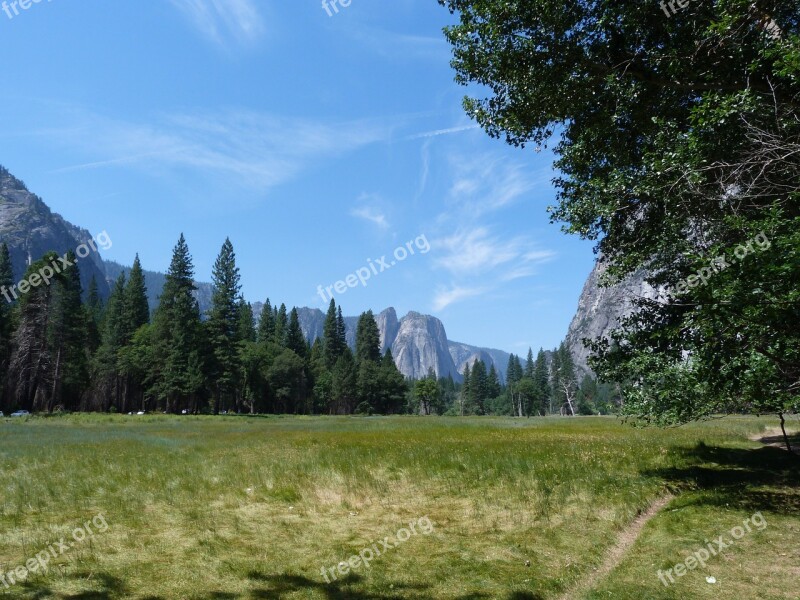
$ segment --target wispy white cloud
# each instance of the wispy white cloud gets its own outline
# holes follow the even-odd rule
[[[521,161],[509,161],[506,155],[495,154],[469,155],[457,148],[446,157],[446,200],[450,210],[439,215],[436,222],[440,234],[435,240],[437,255],[434,261],[434,268],[449,273],[450,287],[437,290],[433,298],[433,305],[437,310],[488,293],[501,293],[511,282],[535,276],[540,271],[540,266],[556,257],[556,253],[541,246],[526,234],[514,236],[498,234],[491,222],[491,215],[533,196],[536,190],[546,184],[551,176],[550,170],[532,171]]]
[[[434,310],[438,311],[442,310],[452,304],[465,299],[481,295],[487,291],[487,288],[480,287],[476,288],[471,288],[455,286],[448,288],[441,288],[437,290],[433,300],[433,306]]]
[[[226,45],[230,39],[240,44],[252,43],[261,38],[265,31],[265,25],[254,0],[169,0],[171,4],[181,12],[204,37],[220,45]]]
[[[198,174],[227,180],[229,185],[242,186],[264,191],[292,179],[315,162],[331,156],[348,153],[391,136],[391,126],[375,121],[353,121],[334,124],[294,118],[283,118],[246,111],[226,111],[228,112],[169,115],[155,120],[148,124],[115,120],[92,114],[81,114],[73,119],[70,128],[65,130],[49,129],[41,133],[68,145],[80,144],[80,149],[99,158],[94,160],[67,166],[59,170],[68,171],[118,166],[137,167],[166,173],[188,169]]]
[[[508,206],[525,197],[538,187],[547,184],[552,177],[552,171],[547,170],[531,173],[526,165],[516,162],[511,162],[498,156],[484,155],[468,158],[460,154],[449,157],[454,178],[449,193],[450,201],[465,208],[474,216],[479,216]]]
[[[441,310],[455,303],[494,291],[511,281],[535,275],[538,266],[550,260],[557,255],[553,252],[536,248],[535,243],[523,237],[508,239],[493,235],[488,227],[462,228],[454,234],[435,241],[435,245],[439,254],[434,263],[435,267],[449,272],[454,281],[448,288],[441,288],[436,291],[433,300],[434,310]]]
[[[479,129],[479,125],[475,125],[471,125],[448,128],[429,131],[411,135],[406,138],[408,140],[427,138],[434,137],[478,129]]]
[[[376,208],[367,206],[357,208],[352,209],[350,213],[352,216],[366,220],[374,224],[382,229],[386,229],[390,226],[385,215]]]
[[[421,151],[421,170],[418,188],[413,201],[416,202],[422,196],[425,191],[427,184],[430,171],[430,146],[432,140],[428,139],[422,146]]]
[[[437,240],[437,246],[442,252],[435,264],[457,276],[476,276],[491,272],[503,280],[520,278],[523,269],[530,270],[534,266],[550,259],[554,256],[552,252],[534,249],[531,242],[523,238],[504,239],[498,236],[492,236],[487,227],[477,227],[470,229],[463,229],[450,236]]]

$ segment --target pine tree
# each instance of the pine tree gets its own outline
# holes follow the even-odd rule
[[[127,341],[129,333],[128,323],[126,319],[126,306],[125,299],[126,275],[123,270],[118,277],[112,289],[105,315],[104,324],[104,343],[110,347],[115,355],[118,349],[122,347]],[[113,369],[114,361],[112,360],[110,365]]]
[[[128,327],[131,335],[142,326],[150,322],[150,312],[145,279],[138,254],[137,254],[128,277],[128,281],[125,290],[126,318]]]
[[[230,405],[238,412],[237,399],[237,391],[241,369],[238,348],[240,276],[232,243],[227,237],[214,264],[212,274],[213,294],[206,327],[209,335],[214,368],[215,402],[215,413],[221,408],[227,410]]]
[[[508,358],[508,365],[506,368],[506,385],[510,387],[516,383],[522,378],[522,374],[517,372],[516,365],[516,357],[511,353]]]
[[[154,364],[159,365],[160,372],[156,374],[156,392],[163,401],[167,412],[178,412],[183,405],[190,404],[194,413],[197,409],[197,394],[204,382],[203,363],[199,345],[202,339],[199,307],[194,295],[196,288],[193,281],[194,271],[190,251],[182,233],[174,249],[171,263],[165,281],[159,305],[154,316]]]
[[[372,311],[370,310],[361,315],[358,321],[356,336],[356,361],[359,363],[366,361],[374,363],[378,363],[381,359],[380,348],[380,333]]]
[[[346,327],[342,312],[341,306],[337,307],[336,330],[338,340],[338,344],[343,353],[344,349],[349,347],[347,343],[346,334]]]
[[[337,316],[337,308],[334,300],[332,299],[329,306],[324,325],[323,334],[323,344],[324,348],[325,362],[328,368],[332,369],[343,352],[345,346],[342,338],[340,338]]]
[[[494,399],[500,396],[502,390],[494,363],[491,364],[487,378],[487,397],[490,399]]]
[[[96,353],[102,341],[102,322],[104,310],[103,301],[99,294],[97,279],[93,276],[87,294],[86,311],[88,331],[87,334],[87,341],[89,349],[92,354]]]
[[[407,390],[407,386],[405,378],[396,366],[391,350],[388,348],[381,361],[380,370],[380,386],[381,400],[376,410],[382,414],[394,414],[398,413],[402,410],[405,400]]]
[[[120,409],[122,402],[122,386],[119,361],[119,354],[129,340],[132,332],[126,317],[129,313],[126,309],[126,299],[125,295],[126,281],[126,275],[124,270],[118,277],[112,289],[105,312],[102,324],[101,343],[95,357],[95,365],[93,370],[95,374],[94,391],[95,396],[98,400],[98,407],[105,412],[111,408]]]
[[[550,390],[547,360],[544,350],[540,348],[536,360],[533,379],[535,386],[536,394],[534,400],[535,408],[543,414],[547,414],[549,410],[550,398]]]
[[[285,348],[286,346],[286,338],[288,327],[288,315],[286,306],[282,303],[276,314],[275,323],[275,332],[273,338],[274,343]]]
[[[59,274],[54,283],[54,305],[52,310],[50,339],[53,362],[53,387],[46,410],[50,413],[58,405],[70,410],[79,410],[82,395],[89,385],[89,365],[87,347],[87,336],[88,326],[85,310],[82,303],[82,291],[80,270],[75,255],[70,251],[66,257],[72,264]]]
[[[258,326],[258,341],[261,345],[265,345],[273,340],[275,332],[275,320],[273,310],[269,299],[267,299],[262,310]]]
[[[529,348],[525,367],[524,372],[524,376],[533,379],[535,367],[532,350],[533,349]]]
[[[511,354],[509,357],[506,377],[507,385],[512,386],[519,382],[522,378],[524,374],[518,356]]]
[[[296,353],[299,357],[304,358],[307,356],[307,343],[299,322],[298,310],[294,307],[291,312],[286,334],[286,348]]]
[[[356,368],[357,372],[356,387],[357,395],[355,412],[359,414],[372,414],[380,409],[382,393],[381,387],[379,363],[364,359],[360,360],[356,357]]]
[[[48,342],[54,285],[41,285],[31,289],[19,297],[18,305],[19,323],[14,334],[13,343],[13,351],[10,362],[8,382],[10,394],[8,400],[8,406],[32,411],[45,409],[53,386],[51,346]],[[25,280],[58,258],[55,253],[48,253],[42,259],[31,264],[25,273]]]
[[[471,370],[468,362],[464,367],[463,380],[459,396],[459,414],[463,417],[466,413],[471,392],[470,390]]]
[[[255,343],[257,340],[255,321],[252,305],[245,300],[244,297],[240,297],[238,302],[237,319],[238,324],[236,337],[239,342],[248,342]]]
[[[357,394],[357,373],[355,361],[352,352],[346,347],[344,351],[337,360],[332,372],[332,380],[333,396],[335,405],[334,414],[350,414],[354,411]]]
[[[487,377],[486,365],[480,360],[476,360],[473,366],[469,386],[470,411],[475,414],[481,415],[485,414],[485,404],[488,397],[487,384]]]

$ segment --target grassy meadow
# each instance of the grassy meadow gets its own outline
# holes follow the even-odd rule
[[[675,598],[800,598],[800,458],[749,439],[777,423],[775,419],[729,418],[673,429],[639,429],[610,418],[301,418],[69,415],[49,418],[0,419],[0,575],[13,570],[100,514],[108,525],[50,561],[48,571],[31,573],[25,581],[0,588],[0,598],[115,599],[420,599]],[[655,574],[685,560],[686,555],[735,527],[759,510],[769,526],[750,533],[667,588]],[[321,573],[423,517],[429,518],[434,531],[416,536],[327,584]],[[593,576],[625,529],[656,500],[670,493],[676,496],[642,530],[630,549],[606,576]]]

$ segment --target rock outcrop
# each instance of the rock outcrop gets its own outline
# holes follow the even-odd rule
[[[0,167],[0,241],[8,245],[12,263],[15,283],[22,279],[30,261],[39,260],[46,252],[53,251],[61,255],[69,251],[75,252],[79,246],[93,239],[92,233],[73,225],[57,214],[52,212],[42,199],[29,191],[23,182],[14,177],[7,169]],[[104,266],[98,247],[98,251],[92,250],[84,257],[78,260],[83,288],[87,290],[92,278],[96,279],[99,291],[103,297],[107,297],[109,293]]]
[[[644,271],[637,272],[611,287],[600,287],[600,281],[607,268],[604,263],[598,261],[586,282],[579,300],[577,312],[570,325],[565,341],[574,358],[580,377],[586,373],[592,373],[587,363],[591,352],[583,344],[583,338],[595,339],[599,337],[607,337],[613,329],[617,328],[621,320],[631,314],[634,309],[633,300],[637,298],[656,298],[656,290],[645,281],[646,275]]]

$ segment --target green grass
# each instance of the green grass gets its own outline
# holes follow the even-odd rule
[[[776,423],[772,419],[731,418],[667,430],[633,428],[610,418],[565,419],[455,418],[281,418],[77,415],[0,421],[0,572],[10,571],[101,512],[110,527],[53,561],[54,566],[7,590],[0,583],[0,597],[47,599],[157,599],[312,598],[329,599],[494,598],[516,600],[558,597],[598,568],[620,532],[655,499],[672,490],[679,497],[649,523],[621,564],[587,593],[586,598],[800,598],[800,461],[786,452],[747,440],[750,435]],[[660,584],[655,571],[672,567],[708,539],[724,534],[756,511],[762,511],[769,528],[752,534],[667,589]],[[327,585],[320,573],[425,515],[433,522],[433,534],[416,536],[347,576]],[[715,575],[719,583],[706,584],[706,575]]]

